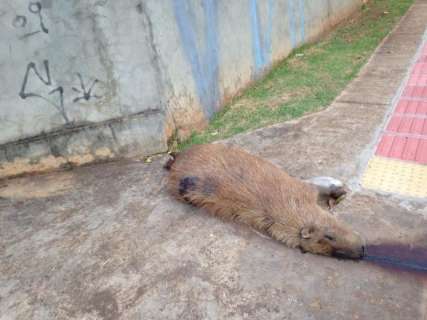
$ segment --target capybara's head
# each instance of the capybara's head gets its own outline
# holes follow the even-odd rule
[[[344,259],[361,259],[364,255],[364,242],[360,235],[353,231],[347,226],[332,219],[326,225],[310,224],[301,228],[300,233],[299,247],[302,252],[307,252]]]

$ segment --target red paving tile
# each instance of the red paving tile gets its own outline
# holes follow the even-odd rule
[[[413,68],[412,72],[401,97],[389,121],[377,147],[376,154],[383,157],[394,158],[406,161],[413,161],[423,164],[427,164],[427,44],[423,49],[422,54]]]
[[[418,74],[414,73],[416,74],[412,74],[409,81],[409,85],[414,86],[426,86],[427,84],[427,74],[423,74],[419,73]]]
[[[420,136],[427,135],[427,118],[417,117],[411,117],[399,115],[393,115],[387,126],[386,131],[390,133],[408,134]]]
[[[399,126],[397,130],[397,132],[402,133],[411,133],[411,130],[413,119],[412,117],[402,117],[402,119]]]
[[[388,156],[392,158],[402,159],[402,155],[406,145],[408,138],[399,136],[395,136],[393,142],[392,147],[390,151]]]
[[[414,118],[413,125],[412,123],[411,133],[419,135],[422,135],[423,133],[423,129],[426,125],[427,127],[427,119],[419,118]]]
[[[416,157],[417,152],[420,139],[412,138],[408,138],[407,142],[402,154],[402,159],[405,160],[414,161]]]
[[[381,140],[379,145],[377,149],[376,155],[379,156],[409,161],[414,161],[423,164],[427,164],[427,138],[423,138],[409,137],[400,136],[384,135]]]
[[[395,108],[395,113],[405,113],[406,110],[409,103],[411,103],[411,101],[402,99],[398,102],[396,109]]]
[[[387,157],[388,157],[389,154],[393,144],[394,136],[385,134],[386,135],[383,135],[377,148],[376,155]]]
[[[426,115],[427,117],[427,102],[418,101],[417,106],[417,108],[416,113],[419,114]]]
[[[387,127],[387,131],[392,132],[397,132],[397,131],[399,128],[402,118],[402,116],[393,115],[393,116],[389,122]]]
[[[427,101],[401,99],[398,104],[396,108],[395,113],[400,114],[414,114],[423,116],[423,115],[427,117]]]
[[[427,101],[427,86],[411,86],[409,85],[405,88],[403,96],[409,98],[415,98],[422,99]]]
[[[408,114],[415,114],[417,111],[418,103],[421,101],[410,101],[407,106],[405,113]]]
[[[427,72],[427,63],[419,62],[415,65],[413,72],[413,74],[426,74]]]

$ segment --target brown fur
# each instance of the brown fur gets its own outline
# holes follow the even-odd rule
[[[169,162],[167,166],[170,170],[168,185],[169,192],[178,199],[205,209],[216,216],[241,222],[282,242],[292,248],[299,248],[304,251],[325,255],[333,255],[351,258],[358,258],[362,255],[363,249],[361,238],[343,223],[338,221],[334,216],[320,208],[317,202],[317,192],[312,186],[290,176],[286,172],[269,162],[235,147],[228,147],[221,144],[210,144],[195,146],[178,155]]]

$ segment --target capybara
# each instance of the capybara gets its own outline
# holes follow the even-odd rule
[[[207,144],[194,146],[174,156],[165,166],[170,171],[167,186],[170,193],[180,200],[198,207],[204,208],[211,213],[222,218],[241,222],[264,234],[266,234],[292,248],[299,248],[302,252],[306,252],[335,257],[357,259],[363,256],[364,248],[362,238],[343,222],[339,221],[330,213],[322,209],[317,202],[317,192],[314,187],[296,178],[292,177],[275,165],[259,157],[252,155],[237,147],[232,147],[221,144]]]

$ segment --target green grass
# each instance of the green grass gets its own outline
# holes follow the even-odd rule
[[[315,44],[304,46],[296,50],[286,59],[280,63],[262,80],[246,90],[242,95],[234,99],[214,116],[206,130],[199,132],[193,132],[191,136],[178,144],[178,149],[183,149],[192,145],[210,142],[216,140],[226,138],[239,133],[299,117],[310,112],[318,111],[330,104],[345,87],[358,73],[361,68],[367,61],[375,49],[413,2],[413,0],[372,0],[363,6],[359,14],[348,20],[323,39]]]

